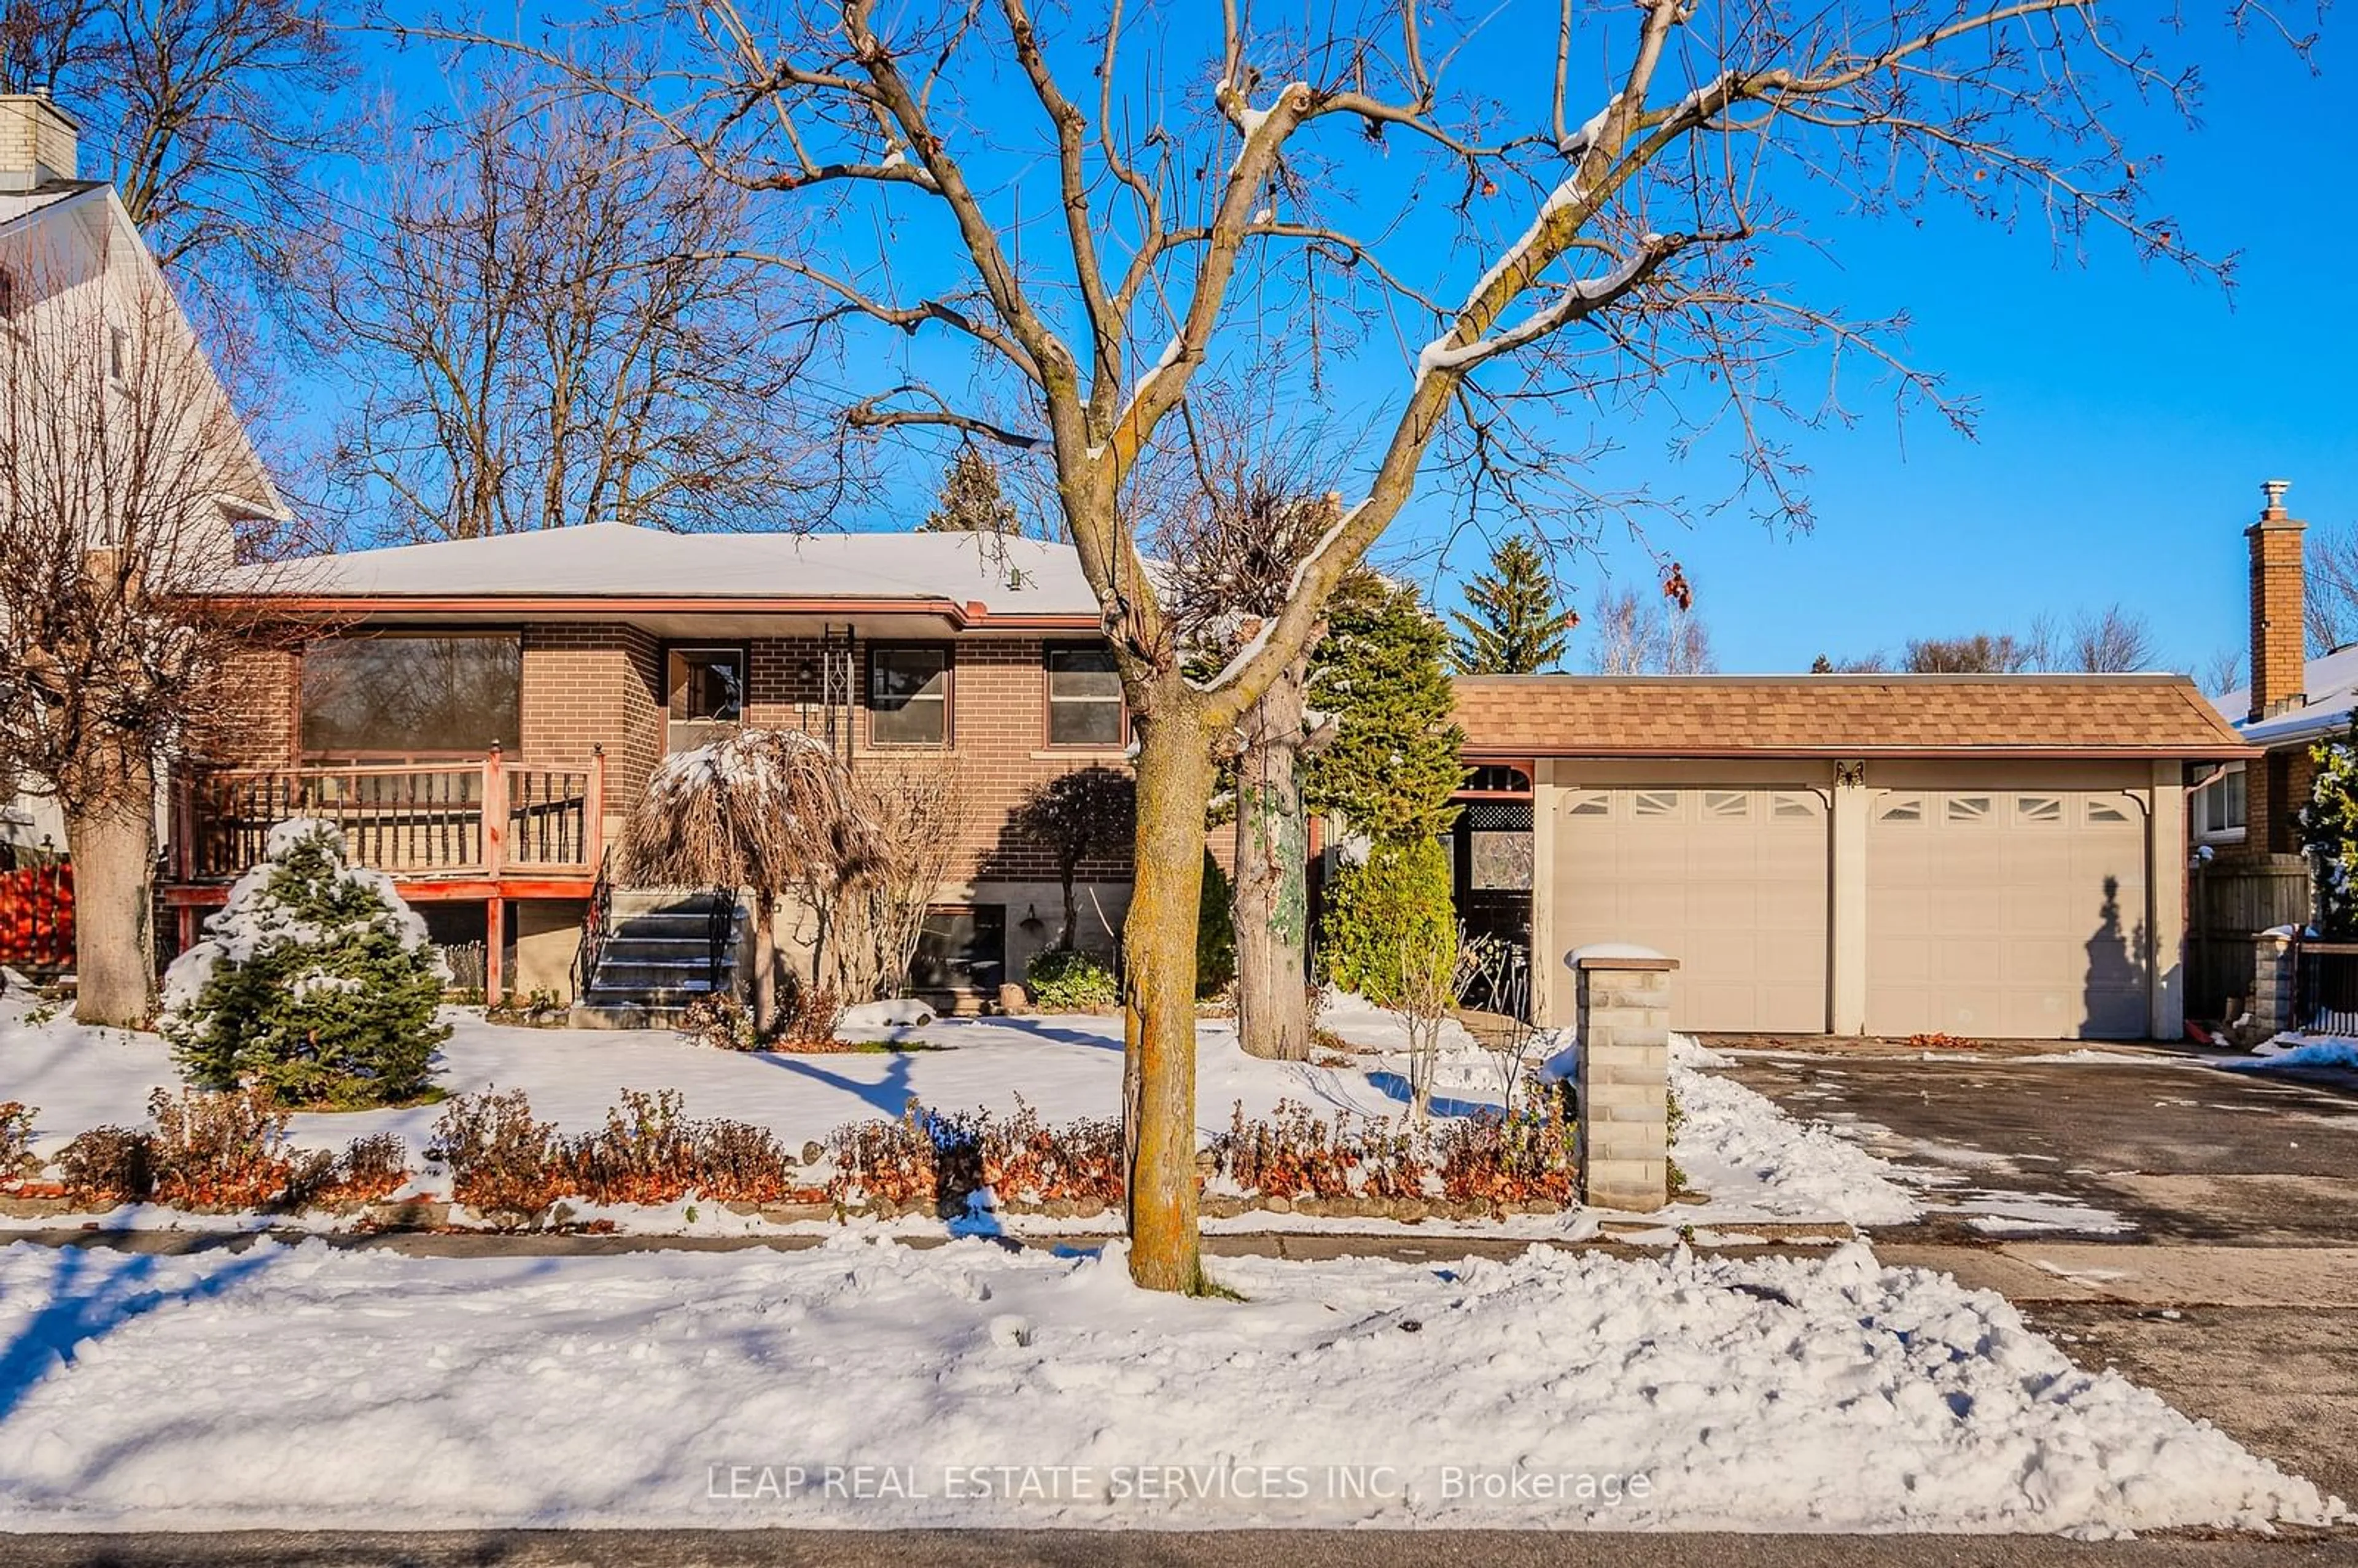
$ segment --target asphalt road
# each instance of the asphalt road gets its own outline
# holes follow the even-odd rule
[[[1740,1563],[1782,1568],[2098,1568],[2134,1564],[2168,1568],[2292,1568],[2358,1563],[2358,1541],[2343,1538],[2289,1540],[2154,1538],[2130,1542],[2076,1542],[2050,1537],[1648,1535],[1552,1535],[1532,1532],[507,1532],[388,1535],[271,1534],[0,1538],[0,1561],[37,1568],[248,1564],[272,1568],[633,1568],[649,1563],[694,1568],[1683,1568],[1696,1564]]]

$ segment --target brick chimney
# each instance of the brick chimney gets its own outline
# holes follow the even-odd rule
[[[2250,719],[2255,722],[2299,707],[2306,703],[2303,549],[2304,524],[2285,512],[2284,498],[2289,481],[2270,480],[2263,484],[2266,504],[2258,520],[2245,530],[2250,543]]]
[[[33,94],[0,94],[0,192],[26,192],[52,181],[70,181],[77,178],[77,124],[45,96]]]

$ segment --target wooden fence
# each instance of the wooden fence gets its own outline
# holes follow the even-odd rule
[[[2187,994],[2189,1017],[2221,1021],[2230,1016],[2230,1007],[2250,999],[2253,979],[2253,939],[2258,933],[2283,926],[2301,927],[2313,917],[2313,900],[2309,862],[2300,855],[2274,855],[2205,863],[2193,871],[2190,883]]]

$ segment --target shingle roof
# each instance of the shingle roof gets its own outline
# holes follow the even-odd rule
[[[1463,677],[1456,682],[1455,715],[1470,754],[1509,756],[1652,757],[1972,755],[2194,758],[2245,755],[2249,749],[2186,678],[2173,676],[1878,676],[1592,677],[1558,676]]]

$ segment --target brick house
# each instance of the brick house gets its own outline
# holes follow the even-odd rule
[[[2250,682],[2213,699],[2220,713],[2258,753],[2247,762],[2229,762],[2190,775],[2189,832],[2194,871],[2192,1003],[2199,1017],[2228,1020],[2244,1011],[2255,990],[2255,943],[2271,929],[2306,925],[2316,914],[2311,865],[2303,851],[2298,814],[2311,798],[2316,774],[2313,747],[2346,736],[2358,708],[2358,644],[2344,644],[2310,658],[2306,649],[2305,524],[2285,508],[2286,481],[2264,485],[2264,510],[2244,531],[2249,544]]]
[[[796,728],[825,738],[853,765],[954,768],[968,809],[953,881],[940,889],[920,961],[922,988],[969,1000],[989,996],[1058,935],[1062,900],[1053,852],[1010,826],[1016,803],[1042,782],[1086,766],[1126,766],[1127,722],[1095,601],[1068,547],[966,535],[690,535],[606,524],[322,557],[248,579],[275,612],[318,629],[299,648],[251,652],[231,684],[244,718],[243,752],[186,770],[175,793],[171,872],[162,895],[185,939],[254,857],[270,823],[296,814],[340,820],[355,857],[392,873],[448,947],[481,946],[483,989],[493,994],[571,990],[572,965],[609,846],[659,759],[734,722]],[[1079,943],[1105,946],[1128,903],[1128,851],[1079,867]]]

